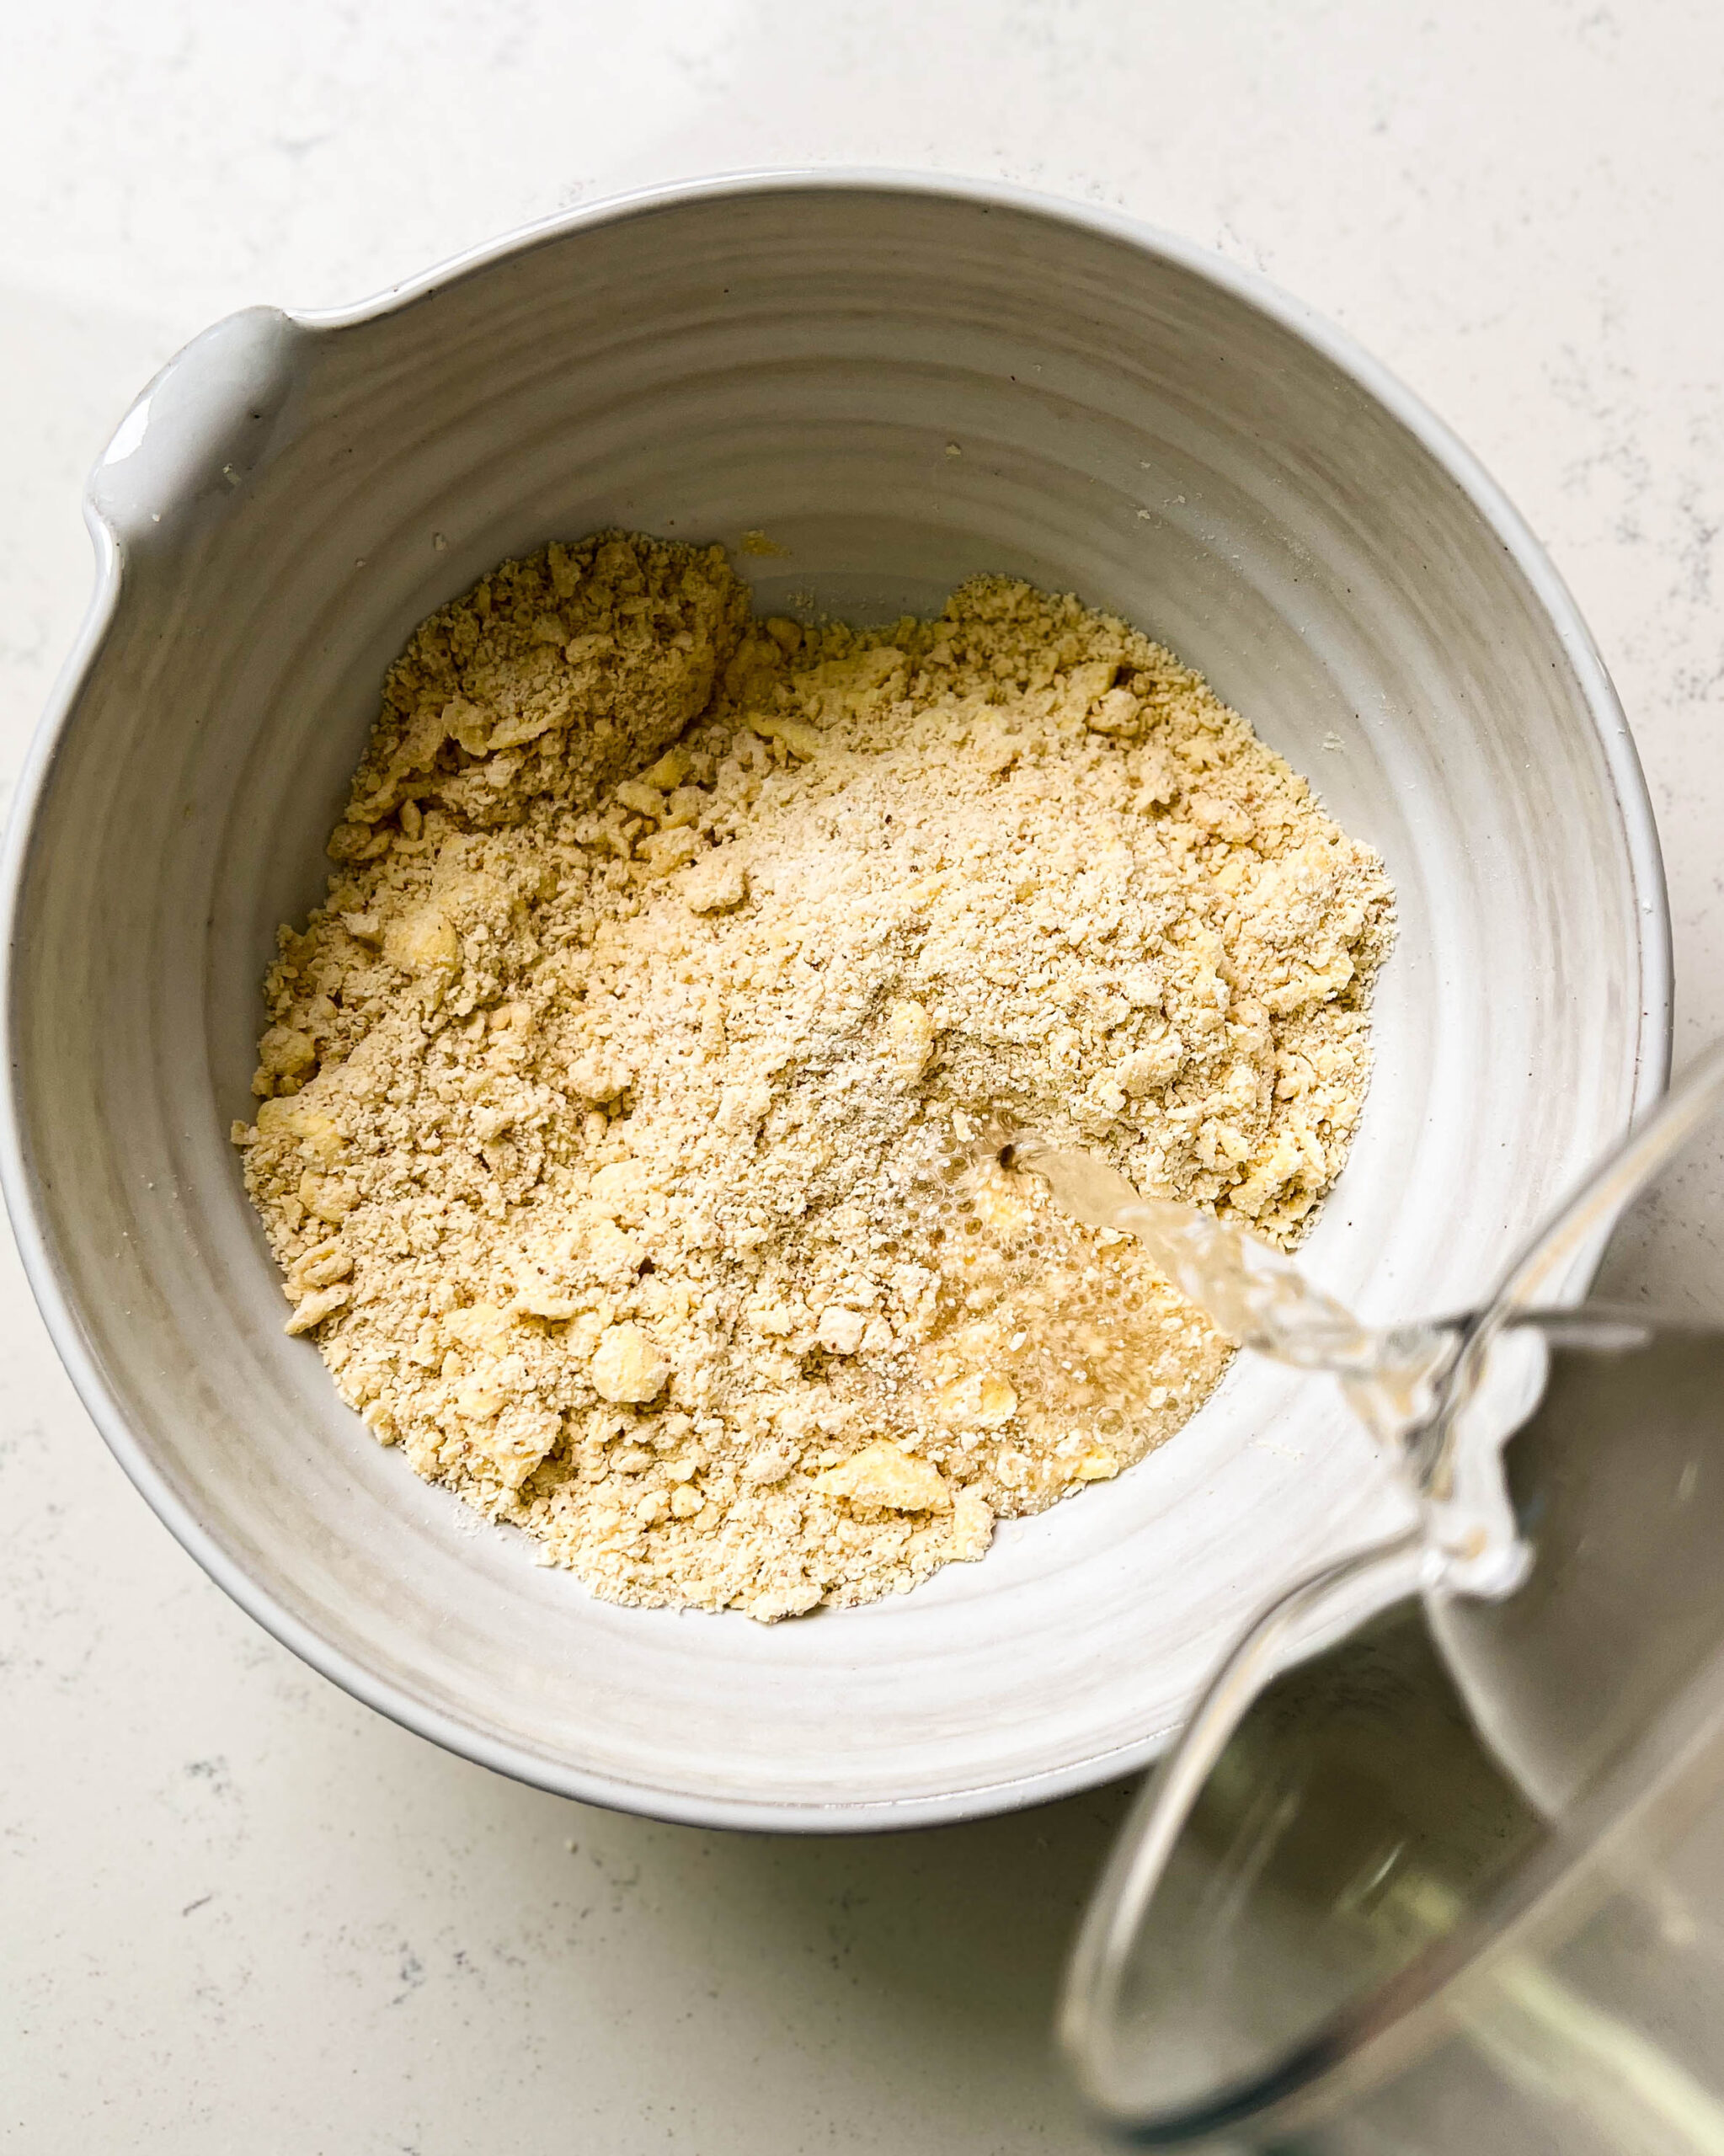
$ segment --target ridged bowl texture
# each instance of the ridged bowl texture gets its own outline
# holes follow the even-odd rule
[[[1462,449],[1389,376],[1293,302],[1198,251],[1106,215],[957,183],[827,173],[708,184],[581,212],[341,317],[248,311],[211,328],[167,368],[123,424],[91,486],[99,581],[89,621],[22,781],[8,849],[6,1186],[33,1281],[84,1400],[143,1493],[214,1576],[291,1646],[385,1712],[479,1760],[568,1794],[679,1819],[809,1829],[906,1824],[1001,1809],[1118,1774],[1153,1754],[1222,1642],[1276,1583],[1362,1535],[1381,1496],[1332,1386],[1244,1360],[1180,1438],[1117,1481],[1001,1532],[991,1555],[883,1604],[780,1625],[611,1606],[412,1475],[339,1401],[313,1348],[282,1333],[285,1305],[227,1134],[244,1114],[274,929],[322,895],[326,839],[392,659],[419,620],[505,555],[613,525],[729,546],[766,611],[803,600],[862,621],[932,609],[969,573],[1008,571],[1124,614],[1193,662],[1385,857],[1399,892],[1399,940],[1377,990],[1375,1071],[1358,1142],[1304,1257],[1323,1284],[1378,1319],[1462,1306],[1665,1075],[1669,969],[1657,842],[1621,712],[1570,600],[1519,520]]]

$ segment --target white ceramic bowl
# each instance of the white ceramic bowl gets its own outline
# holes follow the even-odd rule
[[[1112,216],[979,185],[825,173],[713,183],[603,206],[532,231],[349,314],[296,318],[260,307],[215,326],[168,366],[123,423],[89,490],[99,576],[88,622],[21,781],[9,841],[6,1188],[34,1285],[83,1398],[128,1472],[184,1545],[261,1623],[359,1697],[468,1756],[558,1791],[675,1818],[782,1828],[858,1828],[979,1814],[1102,1780],[1151,1755],[1209,1657],[1272,1583],[1359,1531],[1362,1450],[1326,1385],[1241,1367],[1179,1440],[1117,1482],[1001,1534],[991,1556],[883,1605],[780,1625],[611,1607],[416,1478],[338,1401],[313,1348],[282,1333],[283,1304],[226,1134],[243,1112],[273,929],[320,894],[328,833],[392,659],[416,622],[504,555],[611,523],[732,545],[764,528],[786,554],[735,557],[769,608],[796,590],[852,617],[929,608],[973,570],[1009,570],[1125,614],[1188,657],[1387,858],[1400,893],[1400,941],[1378,994],[1376,1075],[1354,1157],[1307,1251],[1322,1279],[1375,1317],[1460,1305],[1665,1075],[1668,975],[1662,879],[1648,805],[1619,706],[1572,605],[1520,520],[1467,455],[1395,382],[1305,311],[1232,267]]]

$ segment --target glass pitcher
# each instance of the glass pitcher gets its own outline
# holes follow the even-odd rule
[[[1701,1059],[1540,1235],[1478,1313],[1369,1337],[1316,1294],[1318,1351],[1293,1358],[1335,1369],[1406,1489],[1405,1529],[1293,1585],[1246,1628],[1138,1801],[1092,1904],[1069,1973],[1059,2036],[1085,2095],[1128,2139],[1143,2146],[1396,2151],[1724,2153],[1724,1280],[1663,1273],[1673,1192],[1716,1179],[1724,1150],[1724,1045]],[[1281,1353],[1273,1308],[1261,1338],[1236,1317],[1235,1335]]]

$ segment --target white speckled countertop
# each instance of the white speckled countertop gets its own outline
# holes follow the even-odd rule
[[[0,99],[0,776],[9,777],[80,614],[89,581],[80,479],[146,376],[199,327],[243,303],[339,304],[521,221],[619,188],[707,170],[800,161],[886,163],[990,173],[1121,205],[1260,268],[1337,319],[1409,379],[1481,454],[1548,542],[1593,625],[1639,737],[1667,851],[1677,946],[1679,1060],[1724,1027],[1724,20],[1699,0],[1454,0],[1439,10],[1354,0],[644,0],[611,8],[540,0],[304,0],[291,12],[194,0],[64,0],[13,22]],[[495,1779],[392,1727],[307,1671],[222,1598],[125,1485],[63,1379],[8,1249],[0,1262],[0,2143],[20,2151],[453,2156],[467,2151],[1001,2156],[1091,2148],[1049,2062],[1045,2030],[1057,1961],[1121,1801],[1117,1790],[979,1827],[839,1844],[704,1834],[584,1810]]]

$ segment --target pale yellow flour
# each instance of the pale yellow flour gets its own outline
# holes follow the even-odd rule
[[[614,533],[509,563],[427,622],[387,679],[382,713],[334,838],[329,894],[270,970],[255,1124],[234,1129],[293,1310],[378,1438],[612,1598],[783,1615],[909,1588],[946,1560],[981,1556],[995,1521],[1113,1475],[1179,1427],[1216,1382],[1229,1348],[1124,1242],[1067,1223],[1030,1180],[974,1161],[995,1118],[1098,1149],[1144,1190],[1219,1209],[1286,1246],[1342,1166],[1367,1084],[1367,994],[1388,940],[1390,893],[1379,859],[1336,828],[1296,775],[1171,654],[1114,618],[995,578],[964,585],[939,618],[868,632],[755,620],[723,555]]]

